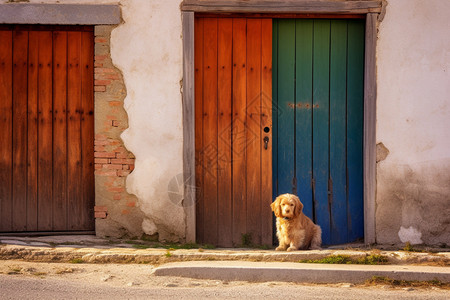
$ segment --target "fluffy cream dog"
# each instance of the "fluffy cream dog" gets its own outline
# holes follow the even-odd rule
[[[292,194],[282,194],[276,198],[274,202],[271,205],[272,210],[277,218],[276,222],[277,230],[277,235],[279,242],[279,246],[275,249],[279,251],[282,250],[293,251],[299,249],[320,249],[321,243],[321,230],[320,226],[314,224],[310,218],[303,214],[303,206],[298,197]]]

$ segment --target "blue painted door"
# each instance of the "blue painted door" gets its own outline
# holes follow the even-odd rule
[[[327,245],[351,242],[363,238],[364,229],[363,212],[363,123],[364,34],[365,29],[363,20],[357,19],[348,20],[310,19],[281,19],[273,21],[273,185],[274,197],[283,193],[293,193],[298,195],[304,205],[304,213],[321,226],[323,243]]]

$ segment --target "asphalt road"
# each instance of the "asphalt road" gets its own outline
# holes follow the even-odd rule
[[[450,291],[433,289],[394,289],[382,286],[372,287],[357,287],[349,285],[336,286],[316,285],[305,285],[273,282],[265,283],[236,283],[218,282],[206,284],[198,280],[182,279],[189,281],[180,286],[172,279],[167,279],[166,283],[153,284],[140,286],[131,284],[118,286],[112,286],[106,283],[90,282],[75,280],[69,280],[63,276],[56,278],[34,276],[12,275],[0,274],[0,299],[106,299],[110,300],[117,299],[228,299],[372,299],[450,299]]]

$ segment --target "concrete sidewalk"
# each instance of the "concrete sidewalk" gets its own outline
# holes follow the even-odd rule
[[[450,268],[434,267],[429,266],[393,265],[351,265],[294,263],[278,262],[256,262],[240,261],[196,262],[190,261],[188,262],[169,263],[156,268],[154,274],[158,276],[173,276],[186,277],[200,279],[209,279],[229,281],[234,281],[238,280],[256,282],[276,281],[293,282],[322,283],[362,283],[374,276],[386,277],[391,279],[413,281],[426,281],[437,280],[441,282],[450,282]]]
[[[9,259],[42,262],[124,263],[143,263],[156,265],[155,276],[180,276],[209,279],[261,281],[276,281],[323,282],[359,282],[375,276],[384,276],[394,279],[426,281],[436,279],[442,282],[450,282],[450,252],[412,252],[372,249],[363,246],[358,248],[336,247],[320,250],[285,252],[244,248],[210,249],[172,249],[156,248],[138,249],[149,246],[141,241],[128,241],[100,239],[94,236],[66,236],[20,237],[0,236],[0,261]],[[334,255],[343,255],[354,260],[363,259],[371,255],[380,255],[387,259],[387,265],[365,265],[311,264],[297,263],[303,260],[319,260]]]

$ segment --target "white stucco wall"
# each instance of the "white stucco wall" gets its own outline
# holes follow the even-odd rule
[[[377,121],[377,142],[381,142],[391,151],[386,159],[378,164],[377,206],[376,217],[377,239],[378,243],[393,243],[409,241],[416,243],[450,243],[450,17],[450,0],[388,0],[387,13],[380,25],[377,53],[378,76]]]
[[[124,0],[120,2],[124,23],[111,33],[111,52],[113,61],[123,73],[127,91],[125,107],[129,117],[129,127],[121,136],[126,146],[136,157],[135,170],[127,177],[127,190],[139,198],[139,206],[145,216],[142,227],[145,233],[151,235],[157,232],[161,240],[177,240],[185,236],[185,217],[183,207],[170,200],[168,193],[168,185],[171,179],[183,172],[182,165],[182,108],[181,104],[182,52],[180,0],[165,1],[155,0]]]

